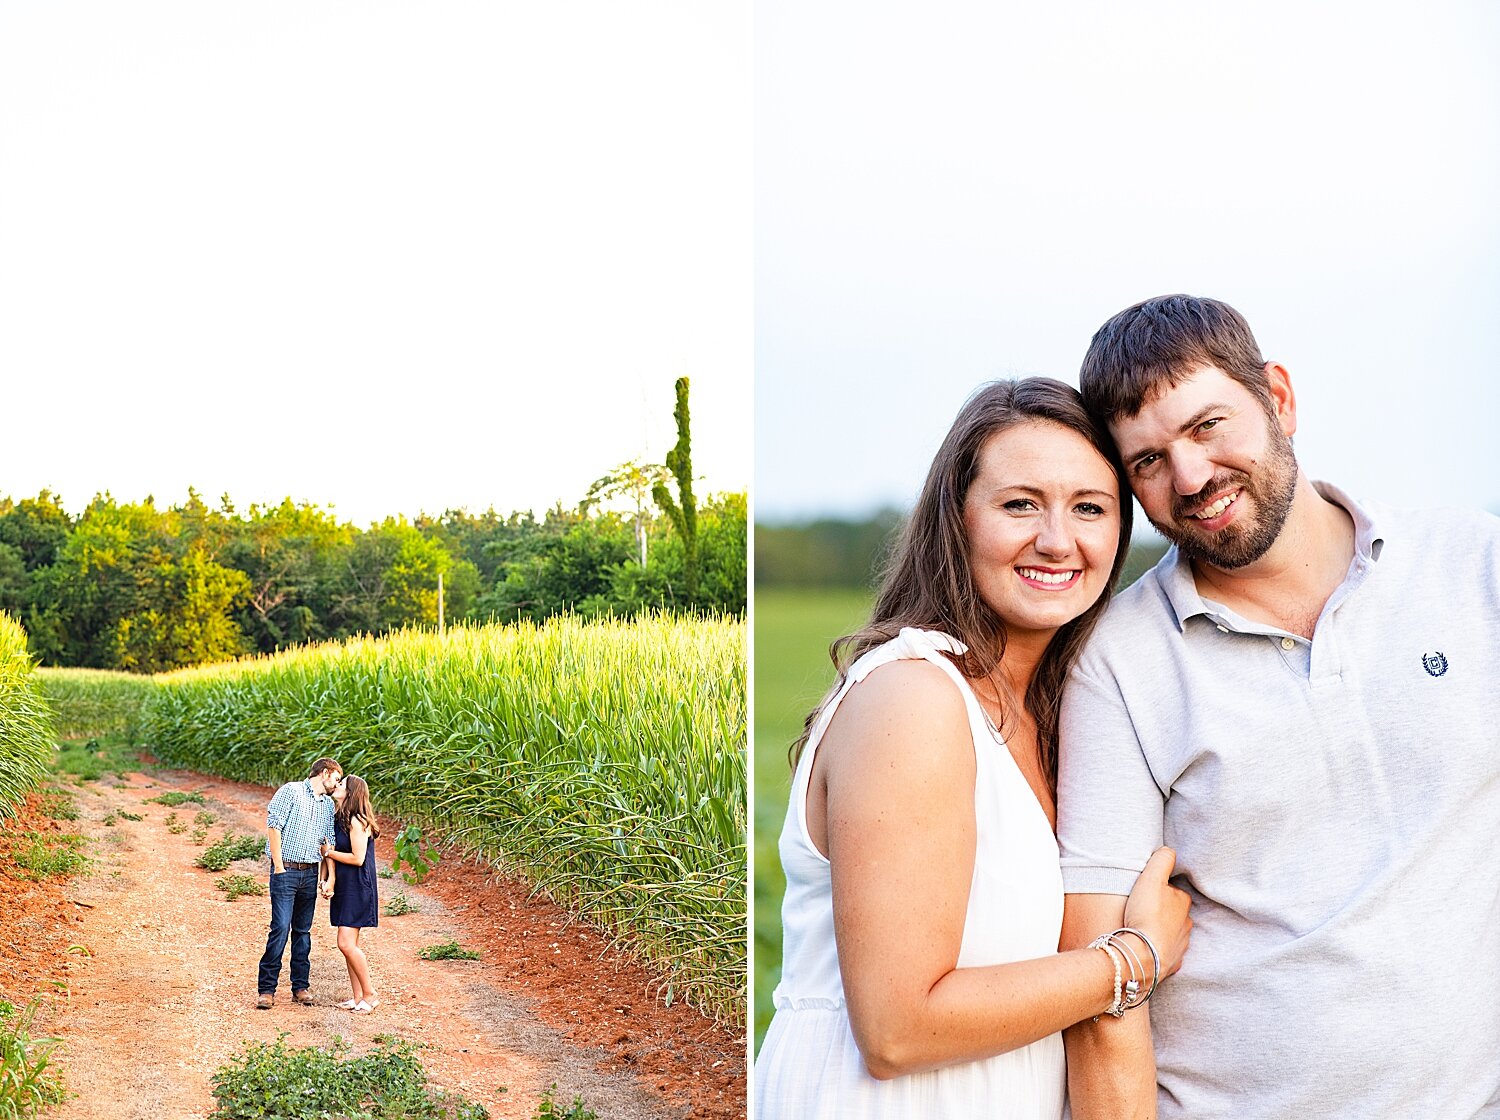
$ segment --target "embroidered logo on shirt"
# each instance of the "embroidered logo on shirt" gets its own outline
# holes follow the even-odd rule
[[[1432,677],[1438,677],[1447,672],[1448,662],[1443,653],[1437,652],[1430,654],[1424,654],[1422,660],[1423,667]]]

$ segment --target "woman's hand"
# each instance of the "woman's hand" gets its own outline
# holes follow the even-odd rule
[[[1175,851],[1165,845],[1154,852],[1139,877],[1125,906],[1123,925],[1141,930],[1149,937],[1160,958],[1160,978],[1164,979],[1177,971],[1188,948],[1192,920],[1189,914],[1190,896],[1185,892],[1168,884],[1175,865]]]
[[[320,881],[318,886],[319,894],[325,899],[331,898],[333,891],[333,886],[331,882],[325,879]]]

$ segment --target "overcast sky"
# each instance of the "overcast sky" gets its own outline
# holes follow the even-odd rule
[[[174,504],[194,485],[212,502],[226,490],[241,505],[290,497],[329,505],[359,525],[388,514],[572,505],[604,471],[634,456],[660,461],[673,442],[673,379],[690,376],[697,491],[744,489],[751,481],[752,272],[751,23],[749,2],[348,3],[62,2],[0,9],[0,374],[4,387],[0,494],[22,498],[50,485],[76,514],[97,490]]]
[[[1145,297],[1179,291],[1225,299],[1246,315],[1266,355],[1288,366],[1299,401],[1298,455],[1307,469],[1359,495],[1402,504],[1459,504],[1500,510],[1500,207],[1500,8],[1490,3],[1267,3],[1245,6],[1194,3],[928,4],[762,1],[756,4],[757,519],[774,521],[911,504],[930,459],[964,397],[982,380],[1041,373],[1072,382],[1091,334],[1113,313]]]

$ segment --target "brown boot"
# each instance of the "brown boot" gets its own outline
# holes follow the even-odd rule
[[[293,993],[293,998],[294,1002],[304,1005],[314,1005],[316,1001],[312,996],[309,990],[305,989]]]
[[[270,993],[259,993],[256,1002],[256,1008],[260,1010],[268,1010],[272,1008],[274,1004],[274,994]]]

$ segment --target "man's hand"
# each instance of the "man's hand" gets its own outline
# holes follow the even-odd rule
[[[268,839],[268,853],[270,857],[274,874],[282,874],[285,870],[283,863],[281,830],[274,827],[268,827],[267,831]]]

